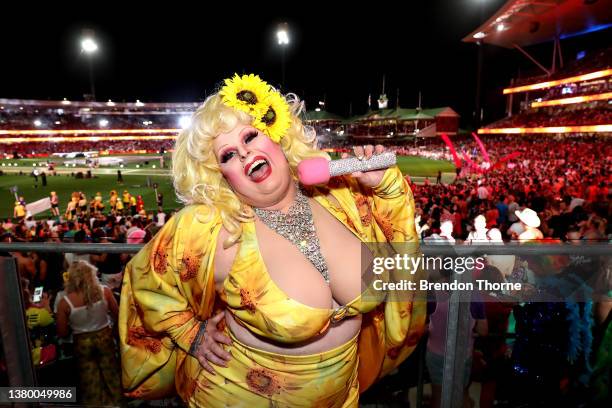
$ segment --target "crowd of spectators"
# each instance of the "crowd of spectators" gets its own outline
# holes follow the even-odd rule
[[[189,117],[191,113],[180,112],[165,114],[148,114],[128,112],[124,114],[89,114],[78,111],[69,111],[61,108],[41,109],[30,107],[23,109],[8,106],[0,111],[0,129],[20,130],[39,129],[43,130],[98,129],[175,129],[180,128],[180,119],[185,116]]]
[[[174,144],[174,139],[154,140],[135,140],[126,136],[125,140],[101,141],[56,142],[32,142],[8,144],[0,144],[0,157],[17,158],[40,156],[48,156],[49,152],[58,153],[85,152],[91,151],[100,152],[114,152],[122,154],[131,153],[158,153],[162,148],[166,151],[171,150]]]
[[[604,125],[612,123],[612,109],[606,101],[604,104],[597,102],[587,104],[547,107],[524,111],[485,126],[487,128],[511,128],[520,127],[525,128],[546,127],[569,126],[600,125]]]
[[[610,226],[611,204],[609,186],[611,179],[612,147],[600,137],[546,138],[535,136],[492,136],[484,140],[491,162],[516,151],[518,157],[483,174],[463,169],[452,182],[443,183],[441,178],[415,185],[407,175],[415,197],[417,229],[424,242],[446,240],[452,243],[482,241],[541,240],[597,242],[608,242],[612,236]],[[161,207],[156,212],[136,207],[133,212],[131,197],[123,208],[117,208],[117,201],[124,201],[124,197],[115,193],[101,205],[75,205],[74,217],[65,213],[59,217],[37,220],[31,218],[7,219],[2,223],[2,242],[147,243],[172,214],[166,214]],[[24,296],[29,296],[40,286],[44,287],[44,298],[38,302],[28,301],[28,311],[41,324],[60,319],[58,313],[66,312],[65,273],[78,261],[81,269],[92,267],[101,283],[118,297],[124,267],[132,254],[89,254],[27,253],[13,252],[24,286]],[[447,147],[438,139],[431,139],[419,147],[391,146],[400,154],[448,158]],[[458,137],[453,139],[458,151],[465,151],[479,164],[483,159],[477,145],[471,137]],[[36,355],[41,366],[54,357],[44,350],[56,333],[46,332]],[[488,312],[487,306],[475,318],[480,321],[499,322],[500,316]],[[485,406],[499,393],[484,386],[480,402]],[[58,359],[65,353],[67,339],[58,343]],[[511,308],[505,312],[500,330],[505,332]],[[507,349],[506,343],[497,341],[497,347]],[[538,219],[537,228],[530,224],[534,216]],[[42,331],[32,330],[38,337]],[[481,347],[476,343],[474,354]],[[438,307],[445,305],[438,299]]]
[[[565,66],[549,76],[539,75],[526,76],[515,80],[512,86],[520,86],[540,82],[559,79],[586,74],[592,72],[609,68],[612,64],[612,48],[607,48],[602,50],[593,51],[586,54],[582,58],[569,61]]]

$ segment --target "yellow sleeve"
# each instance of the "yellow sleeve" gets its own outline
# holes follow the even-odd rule
[[[414,198],[410,187],[397,166],[394,166],[386,170],[381,182],[373,190],[373,198],[372,209],[375,218],[389,242],[414,242],[416,248],[418,243],[418,235],[416,231],[415,220],[415,207]]]
[[[219,224],[214,217],[207,217],[205,206],[189,206],[170,219],[151,241],[128,263],[124,276],[120,309],[119,326],[123,372],[123,384],[129,395],[139,397],[164,395],[174,387],[175,352],[187,353],[203,321],[211,316],[214,299],[213,255],[216,243],[215,239]]]
[[[360,338],[360,358],[359,377],[361,393],[377,380],[391,371],[407,358],[415,348],[425,329],[426,306],[425,295],[420,291],[413,291],[409,293],[390,291],[384,303],[364,316]],[[360,214],[361,224],[365,226],[363,203],[367,203],[373,219],[372,228],[365,230],[370,242],[388,242],[397,253],[420,257],[419,241],[415,223],[415,206],[412,192],[398,167],[394,166],[386,170],[380,184],[369,191],[363,189],[355,195],[356,188],[351,188]],[[423,277],[423,271],[419,270],[413,275],[401,277],[417,282]]]

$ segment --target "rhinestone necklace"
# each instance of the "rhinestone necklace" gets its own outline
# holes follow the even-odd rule
[[[278,210],[264,210],[257,208],[252,208],[258,217],[266,226],[286,239],[296,246],[299,250],[313,265],[321,274],[328,285],[329,279],[328,268],[325,260],[321,253],[319,240],[317,236],[314,224],[312,212],[308,198],[304,195],[299,186],[296,186],[296,198],[286,214]]]

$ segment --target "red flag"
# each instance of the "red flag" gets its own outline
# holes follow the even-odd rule
[[[472,135],[474,139],[475,139],[482,154],[484,159],[486,162],[490,162],[490,159],[484,145],[476,133],[472,132]]]
[[[452,143],[447,135],[443,133],[442,135],[441,133],[441,137],[449,149],[453,157],[456,169],[457,168],[461,168],[462,166],[462,162],[460,158],[458,156],[453,144]]]

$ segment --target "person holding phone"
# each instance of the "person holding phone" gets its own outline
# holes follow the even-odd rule
[[[55,334],[54,326],[55,320],[51,311],[49,297],[42,287],[37,287],[32,294],[28,288],[30,282],[26,279],[22,279],[22,293],[24,304],[26,311],[26,319],[29,332],[30,342],[32,346],[32,360],[35,366],[41,366],[56,359],[56,346],[53,341]]]

